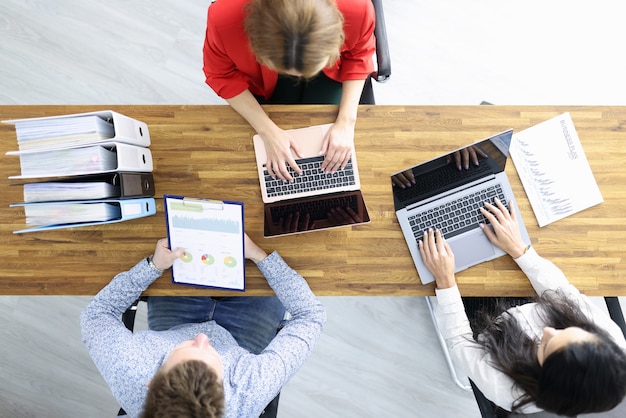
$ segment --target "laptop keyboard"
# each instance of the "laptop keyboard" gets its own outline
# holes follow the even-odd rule
[[[269,175],[267,170],[264,168],[264,179],[268,197],[285,196],[311,191],[330,190],[356,184],[351,158],[344,169],[331,173],[325,173],[319,168],[324,160],[324,156],[318,156],[296,160],[302,171],[301,175],[296,174],[294,170],[289,166],[286,166],[290,174],[294,179],[294,183],[286,182],[280,179],[274,179]]]
[[[350,194],[345,196],[339,196],[317,200],[289,203],[288,205],[272,207],[270,209],[271,217],[273,222],[278,222],[281,218],[285,218],[289,215],[298,212],[303,216],[308,213],[311,221],[322,220],[328,218],[328,213],[331,209],[338,208],[346,208],[350,207],[354,212],[359,213],[358,205],[359,201],[358,197],[354,194]]]
[[[475,228],[481,223],[488,224],[488,222],[479,210],[487,202],[493,202],[496,197],[504,204],[505,200],[500,184],[492,186],[446,203],[434,208],[412,215],[408,219],[414,235],[417,240],[422,239],[424,231],[430,228],[438,228],[446,238],[449,238]]]

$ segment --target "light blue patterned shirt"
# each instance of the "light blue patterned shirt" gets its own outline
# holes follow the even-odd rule
[[[314,295],[305,280],[285,263],[275,251],[257,265],[292,318],[261,354],[255,356],[239,346],[229,332],[213,321],[196,324],[189,324],[165,331],[146,331],[131,333],[120,320],[122,314],[158,276],[157,272],[150,268],[145,259],[128,271],[119,274],[103,289],[99,292],[83,311],[81,317],[82,338],[96,366],[109,386],[120,406],[132,417],[140,415],[147,392],[146,386],[171,350],[181,342],[194,338],[200,333],[205,333],[221,357],[224,373],[224,390],[226,405],[225,417],[258,417],[266,406],[304,363],[320,336],[326,319],[325,309]]]

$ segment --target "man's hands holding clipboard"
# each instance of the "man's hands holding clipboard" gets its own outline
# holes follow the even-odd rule
[[[162,238],[157,243],[152,261],[157,268],[161,270],[165,270],[171,267],[174,261],[178,258],[182,257],[185,253],[185,248],[179,248],[172,250],[168,248],[168,238]],[[265,258],[267,257],[267,253],[262,249],[244,232],[245,246],[245,257],[257,264]]]
[[[168,246],[168,238],[162,238],[157,243],[152,261],[157,268],[161,270],[165,270],[171,267],[174,261],[178,258],[184,255],[185,251],[184,248],[178,248],[174,250],[170,250]]]

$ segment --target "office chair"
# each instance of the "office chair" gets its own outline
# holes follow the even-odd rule
[[[134,328],[135,320],[139,302],[144,301],[144,303],[147,299],[146,297],[142,296],[135,301],[122,315],[122,321],[128,330],[133,332]],[[117,414],[117,417],[122,417],[127,415],[123,408],[120,408]]]
[[[139,302],[147,302],[147,296],[140,296],[122,315],[122,321],[126,327],[128,329],[132,332],[134,329],[135,320]],[[276,418],[277,416],[278,405],[280,392],[266,407],[262,413],[259,418]],[[120,408],[117,414],[117,417],[123,417],[127,415],[123,408]]]
[[[462,389],[467,391],[471,390],[473,393],[480,411],[482,418],[512,418],[516,417],[537,418],[559,417],[559,415],[547,412],[541,412],[533,414],[524,414],[512,413],[498,406],[485,397],[478,387],[469,379],[469,385],[462,383],[459,379],[450,357],[447,345],[438,328],[434,314],[434,308],[430,297],[426,297],[427,306],[431,315],[440,344],[442,347],[452,378],[456,385]],[[610,317],[620,328],[626,339],[626,322],[619,301],[618,297],[603,297]]]
[[[377,66],[376,70],[367,77],[359,103],[362,104],[375,104],[375,99],[373,89],[372,78],[380,83],[384,83],[390,78],[391,72],[391,68],[389,48],[383,9],[382,0],[372,0],[375,11],[375,28],[374,32],[376,40],[376,58]]]

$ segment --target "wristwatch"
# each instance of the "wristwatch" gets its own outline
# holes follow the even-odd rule
[[[146,260],[150,268],[154,271],[160,273],[158,274],[163,274],[163,270],[160,269],[154,264],[152,255],[149,255]]]

